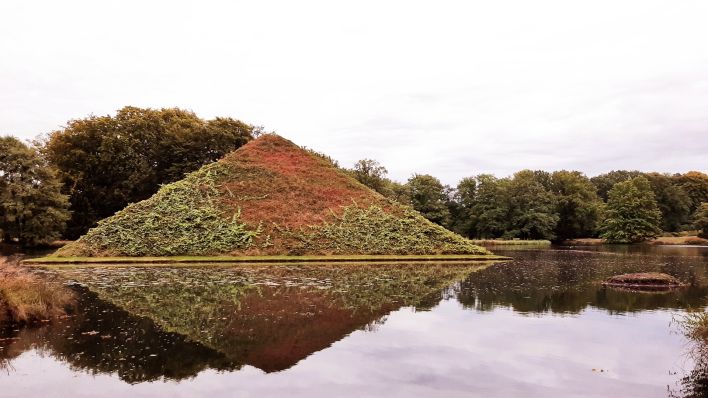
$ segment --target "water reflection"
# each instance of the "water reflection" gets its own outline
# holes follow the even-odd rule
[[[35,330],[10,328],[0,333],[0,359],[10,359],[6,374],[0,373],[0,383],[4,396],[34,396],[51,387],[61,396],[149,397],[154,396],[433,396],[528,397],[607,396],[640,397],[699,396],[705,392],[707,368],[701,356],[686,356],[686,340],[669,326],[673,316],[687,307],[702,307],[708,295],[708,273],[704,249],[682,251],[647,248],[637,252],[630,248],[495,250],[514,257],[513,261],[478,267],[470,264],[346,264],[177,267],[138,267],[68,268],[52,272],[82,284],[81,314]],[[680,290],[656,293],[639,293],[603,288],[598,282],[613,274],[660,270],[691,284]]]
[[[603,248],[594,247],[592,251],[576,250],[540,250],[499,252],[515,257],[514,261],[500,264],[477,273],[463,282],[458,300],[466,306],[482,311],[490,311],[498,307],[510,307],[522,313],[578,313],[588,307],[605,309],[612,313],[619,313],[661,309],[680,309],[702,307],[708,294],[708,271],[705,258],[701,255],[669,255],[647,254],[647,250],[658,250],[650,247],[644,249],[643,254],[623,254],[615,247],[610,247],[613,251],[598,251]],[[601,286],[599,282],[613,275],[626,273],[651,271],[662,272],[676,277],[690,286],[661,292],[636,292]],[[708,249],[697,248],[705,253]]]
[[[81,285],[80,292],[79,315],[49,326],[17,332],[6,330],[4,336],[10,343],[0,354],[7,360],[30,348],[39,348],[79,369],[86,369],[95,373],[117,373],[121,379],[133,383],[161,378],[178,380],[195,375],[204,369],[233,370],[248,364],[269,373],[288,369],[314,352],[324,349],[357,329],[374,330],[388,313],[404,306],[425,310],[439,303],[446,288],[485,266],[476,264],[325,264],[321,265],[261,265],[245,266],[169,267],[112,266],[103,268],[71,268],[49,271]]]
[[[181,379],[195,376],[204,369],[211,368],[222,370],[236,369],[240,366],[230,361],[222,354],[192,341],[179,334],[166,332],[159,328],[149,318],[132,316],[127,312],[105,301],[97,299],[96,295],[83,288],[77,288],[77,314],[67,316],[43,327],[19,328],[8,324],[0,332],[0,358],[7,364],[27,350],[38,350],[69,364],[73,370],[95,374],[99,373],[116,374],[124,381],[133,383],[163,379]]]

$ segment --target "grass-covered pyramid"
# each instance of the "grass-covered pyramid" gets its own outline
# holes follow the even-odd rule
[[[468,240],[428,221],[413,209],[391,201],[360,183],[327,160],[279,136],[270,134],[254,140],[223,158],[188,175],[183,180],[163,186],[152,198],[131,205],[101,222],[80,239],[61,248],[55,256],[138,256],[223,255],[434,254],[489,254],[486,250],[474,245]]]

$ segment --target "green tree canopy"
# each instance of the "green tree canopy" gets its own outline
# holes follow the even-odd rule
[[[635,171],[619,170],[614,170],[607,173],[596,176],[590,179],[593,184],[596,187],[598,196],[605,202],[608,200],[608,193],[616,183],[630,180],[643,174],[642,172],[634,170]]]
[[[476,178],[468,177],[462,179],[458,184],[454,192],[453,200],[450,207],[449,205],[452,220],[451,225],[452,230],[464,236],[470,237],[474,235],[474,216],[472,212],[472,208],[476,195],[477,185]]]
[[[676,180],[690,198],[691,203],[689,211],[691,213],[695,212],[701,204],[708,201],[708,175],[698,171],[690,171],[686,173],[678,176],[677,175]]]
[[[661,215],[649,182],[645,177],[641,176],[627,181],[617,183],[609,192],[605,218],[601,226],[601,236],[611,243],[633,243],[656,237],[660,233]]]
[[[407,182],[411,203],[414,209],[421,213],[424,217],[433,222],[442,226],[449,227],[450,221],[450,214],[448,206],[450,199],[450,188],[444,185],[436,178],[430,175],[414,174]]]
[[[545,188],[543,184],[545,175],[528,170],[523,170],[514,174],[509,184],[508,198],[509,202],[509,217],[510,227],[505,234],[508,237],[526,239],[555,239],[554,231],[559,219],[556,209],[556,202],[552,193]],[[544,179],[538,179],[540,174]]]
[[[72,215],[67,233],[70,238],[76,238],[95,225],[97,221],[113,214],[130,203],[146,199],[157,191],[160,185],[180,179],[187,173],[216,160],[246,143],[252,138],[254,127],[230,118],[218,118],[206,121],[199,118],[192,112],[174,108],[160,110],[125,107],[114,116],[96,116],[70,121],[64,129],[51,133],[43,150],[46,157],[59,171],[60,178],[65,183],[65,192],[70,195]]]
[[[643,174],[649,181],[660,211],[662,215],[662,229],[665,231],[679,231],[683,225],[689,222],[690,213],[692,205],[692,201],[682,186],[678,183],[677,178],[668,174],[652,173]]]
[[[5,241],[17,241],[22,244],[31,245],[51,242],[59,237],[69,217],[67,197],[61,193],[61,185],[54,170],[45,163],[34,148],[30,148],[14,137],[0,137],[0,238]]]
[[[695,228],[699,229],[699,233],[698,236],[704,238],[708,238],[708,203],[705,202],[700,205],[696,211],[693,216],[693,221]]]
[[[550,187],[556,201],[556,207],[559,218],[555,230],[556,239],[563,240],[592,236],[595,232],[599,221],[602,204],[596,192],[596,188],[582,172],[566,170],[553,172],[550,179]]]
[[[363,159],[356,162],[353,169],[353,175],[359,182],[376,191],[387,197],[388,183],[386,176],[388,172],[385,167],[381,165],[378,161],[371,159]]]
[[[378,192],[384,196],[399,203],[407,205],[411,205],[410,191],[408,186],[387,178],[387,169],[377,161],[372,159],[363,159],[354,164],[354,168],[348,171],[361,183]]]
[[[468,192],[464,201],[470,203],[470,209],[467,216],[470,217],[471,228],[470,235],[479,238],[494,238],[502,236],[507,230],[509,222],[509,179],[505,178],[499,179],[492,175],[488,174],[482,174],[475,177],[476,187],[475,191],[462,191]],[[469,193],[475,193],[470,199]]]

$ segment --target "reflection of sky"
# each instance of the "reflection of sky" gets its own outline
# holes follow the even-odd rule
[[[357,331],[325,350],[315,353],[288,370],[268,375],[251,366],[234,373],[204,372],[192,379],[176,382],[145,383],[131,386],[111,376],[74,373],[65,365],[31,351],[12,361],[13,370],[0,376],[2,397],[68,396],[73,397],[122,396],[141,397],[189,397],[350,396],[354,397],[369,396],[405,397],[412,396],[566,397],[570,396],[665,397],[667,385],[673,386],[678,377],[669,372],[688,370],[691,364],[681,355],[686,349],[684,339],[670,328],[671,312],[651,311],[619,316],[609,314],[603,310],[588,309],[575,316],[546,314],[530,317],[501,308],[485,313],[463,309],[456,300],[446,300],[429,312],[414,312],[407,308],[392,313],[376,332]]]

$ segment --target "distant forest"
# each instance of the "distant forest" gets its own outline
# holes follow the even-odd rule
[[[181,179],[184,175],[220,158],[261,134],[263,129],[231,118],[200,119],[192,112],[174,108],[156,110],[125,106],[114,116],[93,116],[68,122],[65,128],[55,131],[28,145],[13,137],[0,137],[0,238],[4,241],[32,245],[46,243],[59,238],[76,239],[100,221],[131,203],[148,198],[163,184]],[[579,171],[559,171],[523,170],[504,178],[483,174],[464,178],[454,187],[443,185],[435,176],[414,173],[404,184],[388,179],[385,167],[372,159],[359,160],[352,168],[342,168],[329,157],[312,151],[315,155],[324,157],[357,180],[392,200],[412,206],[430,220],[469,238],[538,239],[560,240],[601,236],[611,242],[638,242],[666,232],[697,230],[708,231],[708,175],[698,171],[676,174],[649,173],[619,170],[589,178]]]
[[[386,169],[375,160],[365,159],[357,162],[351,172],[359,181],[391,199],[411,205],[428,219],[470,238],[487,239],[545,239],[557,241],[587,237],[603,237],[612,242],[632,243],[656,237],[661,233],[705,229],[708,207],[708,174],[696,171],[679,174],[617,170],[590,178],[580,171],[565,171],[522,170],[509,177],[500,178],[489,174],[482,174],[462,179],[455,187],[444,185],[435,177],[427,174],[414,174],[403,184],[386,178]]]

